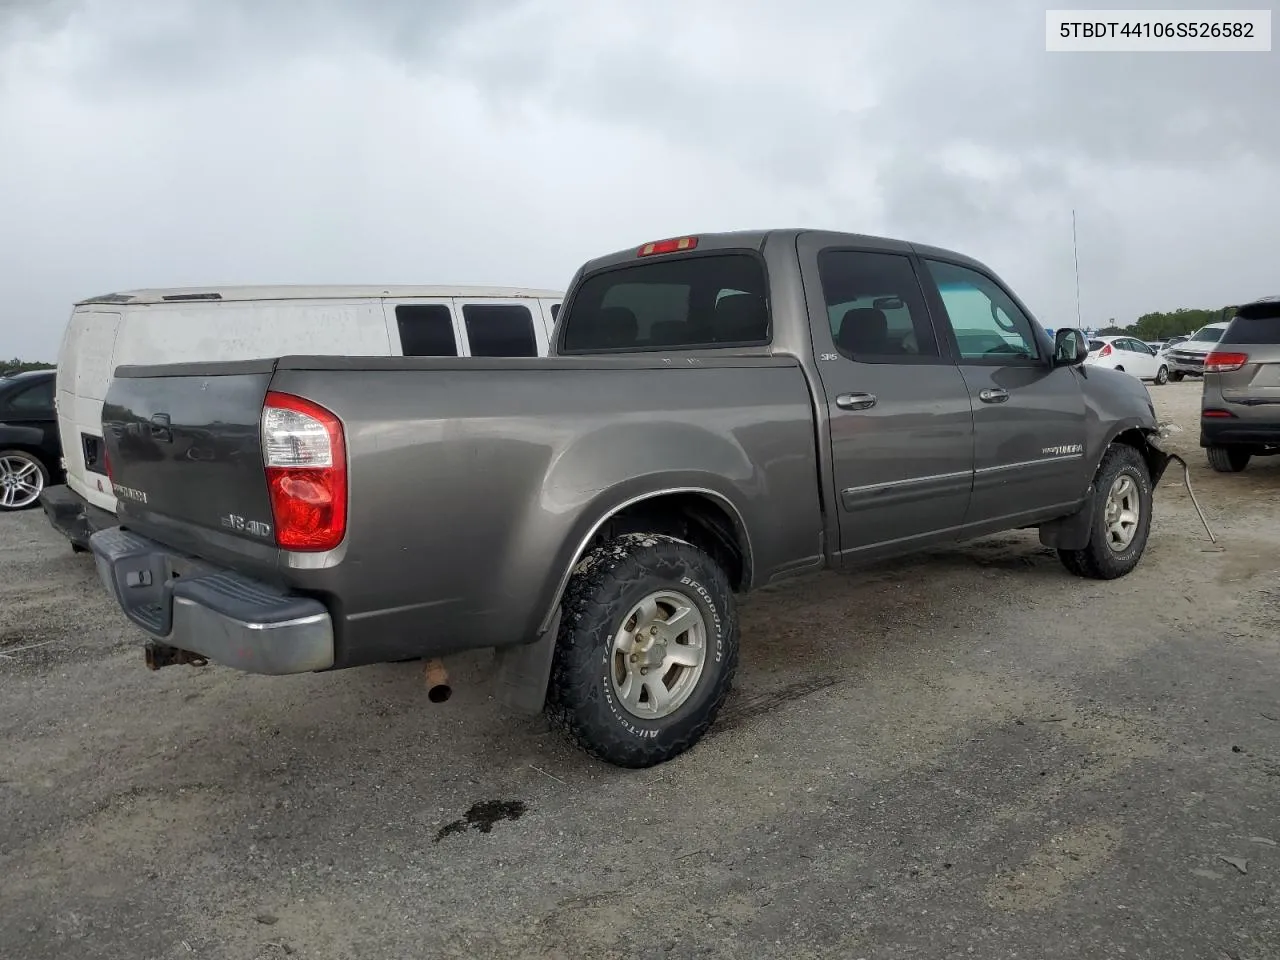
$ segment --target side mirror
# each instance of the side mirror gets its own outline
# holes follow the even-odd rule
[[[1087,357],[1089,352],[1088,342],[1082,331],[1072,328],[1059,328],[1055,334],[1055,346],[1053,358],[1053,366],[1072,366],[1082,364]]]

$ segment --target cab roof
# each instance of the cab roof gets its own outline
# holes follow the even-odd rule
[[[95,304],[154,304],[189,301],[196,302],[236,302],[270,300],[331,300],[398,298],[531,298],[558,299],[563,296],[563,291],[523,287],[416,285],[281,285],[183,287],[138,289],[94,296],[77,302],[76,306]]]
[[[948,249],[904,240],[872,235],[822,229],[791,227],[701,233],[694,231],[672,237],[696,238],[698,251],[733,248],[762,250],[768,238],[775,235],[792,241],[806,235],[817,237],[822,244],[834,246],[844,245],[888,252],[940,257],[990,272],[986,265],[967,255]],[[638,260],[638,252],[646,245],[638,245],[593,258],[581,267],[581,273],[586,274],[605,267]],[[655,258],[659,260],[671,255],[679,255],[684,251],[673,251]]]

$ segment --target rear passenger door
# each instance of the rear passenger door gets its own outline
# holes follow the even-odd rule
[[[827,413],[842,559],[857,560],[909,550],[928,542],[953,538],[966,517],[973,475],[973,421],[968,388],[931,319],[912,258],[906,252],[821,246],[821,237],[802,235],[798,242],[814,348]]]
[[[1085,490],[1084,466],[1085,405],[1076,367],[1053,367],[1028,315],[997,279],[968,265],[925,256],[921,260],[934,315],[945,320],[946,333],[972,398],[975,451],[973,492],[966,524],[994,524],[1009,523],[1076,502]]]
[[[462,351],[464,356],[483,357],[528,357],[545,356],[547,352],[547,340],[545,328],[540,318],[535,322],[534,310],[541,310],[537,299],[505,299],[455,298],[454,305],[462,324]]]
[[[462,340],[451,300],[447,298],[416,298],[409,300],[384,300],[384,309],[392,355],[428,357],[447,357],[460,355],[459,346]]]

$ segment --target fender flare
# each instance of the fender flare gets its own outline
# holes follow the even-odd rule
[[[752,575],[753,547],[744,516],[732,499],[722,492],[705,486],[687,485],[674,485],[656,488],[624,498],[598,513],[597,518],[580,538],[575,549],[563,571],[536,632],[540,636],[548,630],[559,609],[564,592],[575,569],[581,561],[593,539],[606,524],[624,510],[646,501],[672,495],[688,494],[704,496],[724,508],[733,523],[743,551],[746,572],[745,581],[749,585]]]
[[[580,539],[557,584],[551,604],[532,642],[499,648],[496,652],[495,699],[508,708],[527,715],[535,715],[544,708],[562,612],[561,600],[574,571],[588,550],[593,539],[610,520],[631,506],[668,495],[685,494],[702,495],[723,507],[733,522],[743,550],[748,584],[751,576],[752,546],[743,515],[734,502],[722,492],[702,486],[669,486],[624,498],[601,512]]]

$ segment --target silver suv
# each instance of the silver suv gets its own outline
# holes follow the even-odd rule
[[[1239,307],[1212,352],[1205,358],[1202,394],[1201,444],[1213,469],[1220,472],[1237,472],[1244,469],[1254,455],[1280,454],[1280,297],[1267,297]]]

